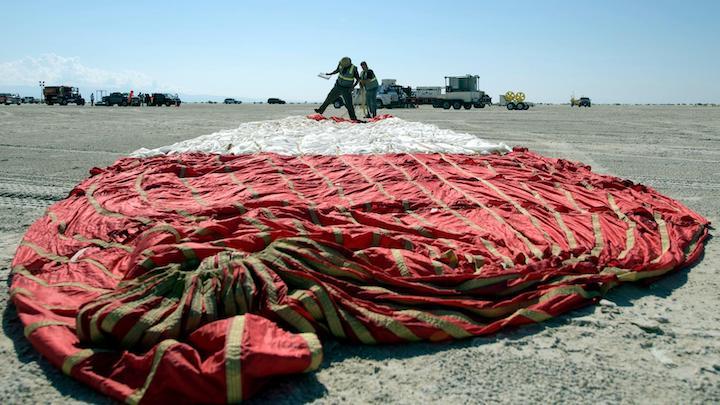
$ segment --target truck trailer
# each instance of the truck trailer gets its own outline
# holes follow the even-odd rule
[[[414,96],[417,104],[432,104],[434,99],[439,97],[442,93],[442,86],[418,86],[414,91]]]

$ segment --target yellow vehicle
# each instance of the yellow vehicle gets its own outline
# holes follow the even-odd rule
[[[526,97],[523,92],[519,92],[507,91],[504,95],[500,95],[498,104],[501,106],[505,106],[508,110],[527,110],[534,104],[526,101]]]

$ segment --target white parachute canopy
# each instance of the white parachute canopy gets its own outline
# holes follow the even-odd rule
[[[142,148],[133,152],[130,156],[139,157],[190,152],[199,152],[225,154],[249,154],[263,152],[270,152],[286,155],[312,154],[321,155],[354,154],[410,153],[448,153],[471,154],[505,153],[511,150],[505,143],[490,143],[470,134],[441,129],[434,125],[391,118],[365,124],[345,123],[338,123],[331,120],[318,121],[302,116],[293,116],[283,119],[243,123],[237,129],[225,130],[153,149]]]

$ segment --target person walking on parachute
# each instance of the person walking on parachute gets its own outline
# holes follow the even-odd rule
[[[377,90],[379,86],[378,82],[373,70],[369,69],[366,62],[364,61],[360,63],[362,70],[360,77],[360,83],[365,91],[365,103],[368,110],[368,115],[364,118],[373,118],[377,116],[377,104],[376,100],[377,94]]]
[[[326,108],[338,98],[341,96],[348,111],[350,119],[357,121],[352,99],[352,91],[356,85],[360,82],[360,78],[356,68],[349,57],[343,57],[340,61],[337,68],[332,72],[325,74],[329,76],[337,73],[338,77],[334,86],[330,91],[326,99],[320,107],[314,110],[317,114],[323,114]]]

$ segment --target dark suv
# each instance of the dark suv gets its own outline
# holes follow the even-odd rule
[[[140,98],[134,95],[130,101],[128,93],[113,92],[107,96],[103,97],[101,103],[102,105],[113,106],[113,105],[126,106],[130,105],[133,106],[140,106],[141,102]]]
[[[153,93],[151,97],[151,102],[147,105],[156,106],[163,106],[161,105],[170,106],[175,105],[180,107],[181,101],[177,95],[177,94],[174,95],[166,93]]]
[[[269,98],[267,101],[268,104],[286,104],[286,101],[283,100],[278,98]]]

